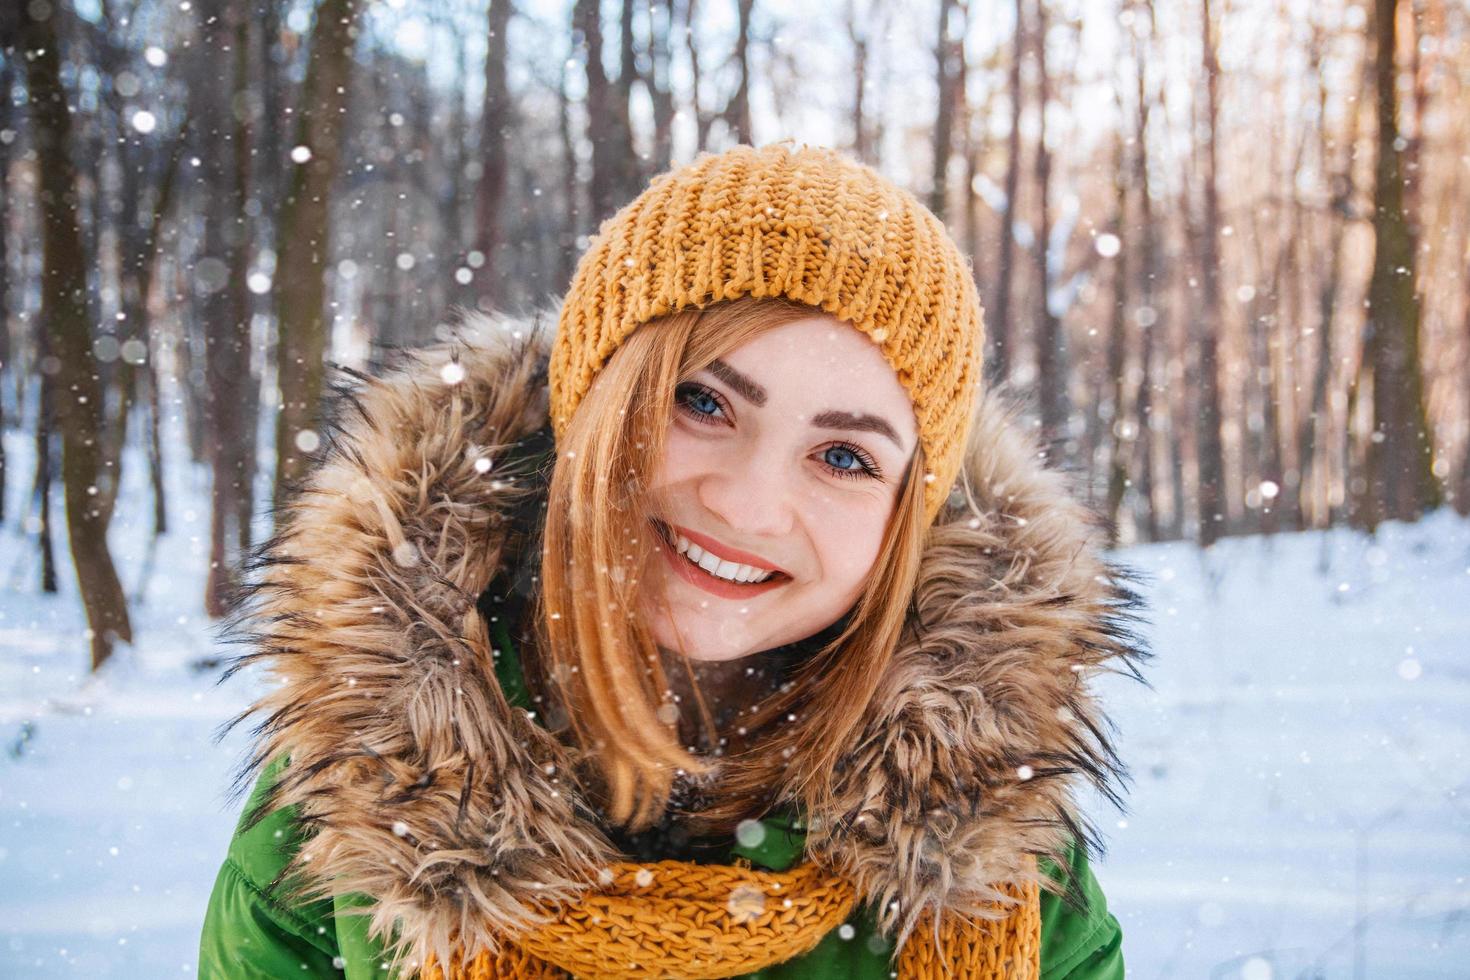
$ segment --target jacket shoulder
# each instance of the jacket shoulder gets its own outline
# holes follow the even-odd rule
[[[1071,877],[1054,862],[1042,858],[1039,865],[1051,879],[1058,883],[1061,893],[1042,889],[1040,897],[1041,925],[1041,980],[1121,980],[1124,976],[1121,928],[1115,917],[1109,912],[1105,896],[1092,868],[1086,848],[1074,841],[1065,854]]]
[[[267,891],[276,892],[275,883],[302,842],[304,834],[298,820],[298,808],[293,805],[279,806],[263,814],[252,824],[251,819],[267,800],[270,792],[290,760],[283,755],[269,762],[262,770],[241,813],[229,845],[227,859],[235,864],[244,875]],[[284,903],[284,899],[273,894],[272,900]],[[330,902],[312,903],[330,908]]]
[[[341,976],[332,901],[291,902],[279,880],[303,837],[294,806],[272,809],[252,825],[249,819],[260,807],[285,764],[284,755],[268,765],[259,776],[234,831],[210,897],[201,934],[199,973],[201,977]]]

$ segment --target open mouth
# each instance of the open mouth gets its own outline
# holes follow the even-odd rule
[[[692,544],[684,552],[680,552],[678,538],[672,528],[658,519],[652,519],[653,523],[667,549],[669,559],[687,579],[703,587],[714,587],[723,592],[728,590],[753,591],[767,589],[791,580],[791,576],[779,571],[759,571],[764,578],[742,581],[737,578],[718,574],[691,558],[689,554],[699,554],[703,560],[703,550]],[[744,575],[756,570],[751,566],[739,566],[732,571],[726,564],[727,571],[732,575]]]

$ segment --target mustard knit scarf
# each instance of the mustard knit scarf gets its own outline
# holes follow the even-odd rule
[[[847,918],[857,898],[852,883],[804,863],[782,873],[734,866],[662,861],[651,863],[621,863],[611,866],[611,880],[562,911],[557,919],[519,934],[496,953],[481,951],[466,963],[456,950],[447,976],[432,958],[422,974],[424,980],[487,980],[491,978],[613,980],[675,977],[691,979],[732,977],[765,968],[808,952]],[[1006,919],[968,921],[947,914],[941,919],[937,943],[931,921],[922,920],[900,950],[896,966],[900,980],[950,977],[959,980],[1038,980],[1040,973],[1040,894],[1035,883],[1002,889],[1021,900]]]

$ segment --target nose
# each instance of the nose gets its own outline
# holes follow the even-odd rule
[[[708,474],[699,482],[697,496],[702,506],[731,530],[754,539],[764,537],[776,538],[790,533],[794,525],[793,493],[795,476],[770,454],[754,452],[731,456],[727,465],[718,472]]]

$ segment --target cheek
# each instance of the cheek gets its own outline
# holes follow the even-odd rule
[[[865,582],[872,573],[880,551],[887,513],[879,508],[858,507],[846,508],[837,507],[826,510],[820,517],[820,533],[814,537],[819,543],[824,574],[833,584],[849,591]]]
[[[705,464],[700,452],[704,448],[701,442],[681,430],[679,426],[673,424],[667,432],[664,455],[655,466],[651,485],[658,487],[678,483],[698,473]]]

